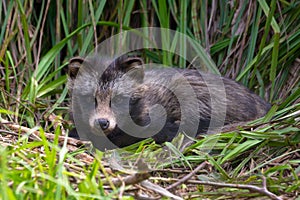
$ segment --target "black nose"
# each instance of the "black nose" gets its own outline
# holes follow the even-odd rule
[[[98,123],[102,129],[102,130],[106,130],[109,126],[109,121],[107,119],[103,118],[98,118],[100,119],[96,119],[96,123]]]

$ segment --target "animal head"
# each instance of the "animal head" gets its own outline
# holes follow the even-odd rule
[[[76,91],[76,95],[88,99],[87,104],[93,104],[93,109],[88,109],[86,116],[88,119],[89,126],[96,132],[101,128],[103,132],[107,135],[116,129],[118,113],[129,113],[129,105],[138,100],[141,94],[140,89],[137,89],[143,81],[144,77],[143,63],[141,59],[137,57],[131,57],[123,56],[118,58],[103,58],[93,57],[84,59],[79,57],[72,58],[69,63],[67,71],[69,79],[68,84],[69,89],[72,93],[72,100],[76,99],[73,91]]]

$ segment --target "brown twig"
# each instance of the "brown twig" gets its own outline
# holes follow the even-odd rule
[[[192,184],[203,185],[207,185],[219,187],[226,187],[242,189],[246,189],[250,191],[265,195],[272,199],[277,200],[282,200],[282,198],[276,195],[269,191],[268,190],[266,184],[266,180],[264,176],[263,178],[263,187],[254,186],[252,185],[239,184],[235,184],[216,182],[207,181],[191,180],[187,180],[186,183]],[[165,181],[176,181],[175,183],[179,182],[180,180],[173,178],[167,178],[169,179],[162,178],[158,178],[157,177],[152,179]]]
[[[119,190],[120,190],[119,194],[118,199],[122,199],[125,189],[125,184],[123,181],[122,183]],[[122,178],[120,177],[119,177],[120,179]]]
[[[131,174],[127,176],[123,177],[113,178],[112,181],[113,184],[118,187],[119,186],[123,185],[123,184],[127,185],[131,185],[139,183],[149,178],[150,176],[150,174],[148,173],[134,173],[136,174]]]
[[[48,0],[46,6],[45,13],[41,24],[40,33],[39,42],[37,55],[36,66],[36,70],[38,67],[39,61],[42,45],[42,40],[44,31],[43,31],[45,23],[47,18],[47,14],[50,6],[50,2],[51,4],[50,0]]]
[[[191,177],[195,175],[199,170],[206,166],[207,162],[203,162],[187,175],[185,176],[181,179],[180,179],[176,182],[166,188],[167,190],[171,190],[187,181],[187,180],[191,179]]]
[[[173,194],[166,189],[160,186],[149,181],[145,180],[146,181],[142,181],[141,184],[144,187],[153,191],[154,191],[162,196],[168,197],[175,200],[182,200],[184,199],[180,197]]]
[[[204,181],[192,180],[188,182],[190,183],[203,185],[207,185],[219,187],[228,187],[233,188],[246,189],[250,191],[259,193],[267,196],[272,199],[277,200],[282,200],[282,198],[267,190],[266,183],[264,183],[264,178],[263,181],[263,187],[259,187],[252,185],[239,184],[221,183],[216,182]]]

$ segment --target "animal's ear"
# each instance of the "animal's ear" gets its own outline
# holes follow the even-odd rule
[[[128,57],[120,61],[120,65],[123,72],[124,71],[128,75],[134,79],[138,81],[142,81],[144,77],[144,73],[143,64],[144,64],[142,59],[138,57]]]
[[[75,79],[81,66],[82,66],[83,61],[84,63],[84,58],[80,57],[73,57],[75,58],[71,58],[67,67],[67,73],[71,79]]]

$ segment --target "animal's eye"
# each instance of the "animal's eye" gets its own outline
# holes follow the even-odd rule
[[[98,104],[97,98],[93,98],[95,99],[95,108],[97,108]]]

